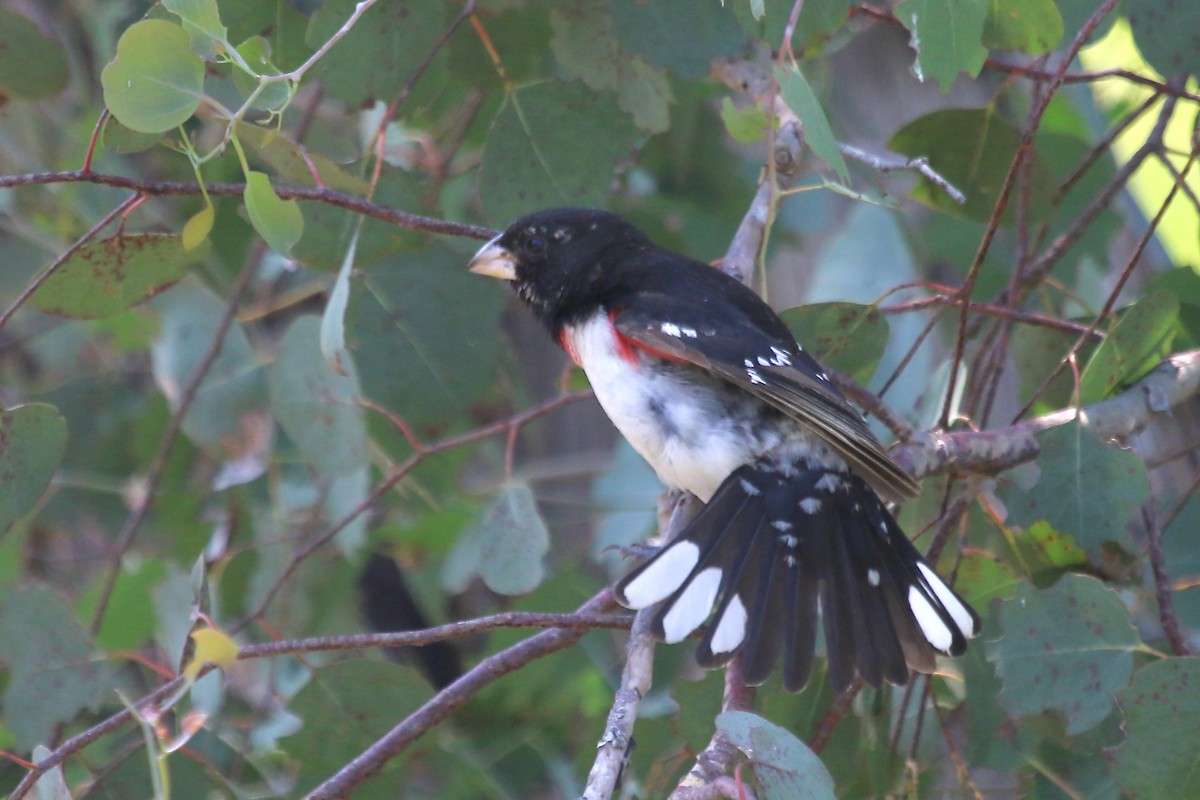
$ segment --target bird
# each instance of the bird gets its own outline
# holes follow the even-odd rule
[[[900,528],[888,506],[916,496],[918,485],[888,454],[864,420],[833,383],[825,368],[798,344],[787,324],[748,286],[708,264],[664,249],[619,215],[592,208],[551,208],[523,216],[481,247],[467,266],[471,272],[504,280],[587,377],[598,402],[617,429],[668,487],[689,492],[705,504],[675,537],[614,585],[615,598],[634,611],[655,607],[650,630],[661,642],[678,643],[704,627],[694,658],[702,668],[718,668],[739,654],[745,684],[764,684],[782,658],[782,683],[789,692],[804,689],[813,672],[818,627],[823,631],[827,681],[840,692],[860,678],[866,685],[907,684],[913,672],[934,672],[938,655],[960,656],[981,627],[978,615],[928,564]]]

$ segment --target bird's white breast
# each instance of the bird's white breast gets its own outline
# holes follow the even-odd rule
[[[613,423],[635,449],[651,464],[664,484],[692,492],[706,503],[729,473],[751,461],[775,442],[759,441],[736,429],[728,414],[729,399],[711,386],[689,382],[689,371],[699,375],[699,368],[666,364],[662,360],[623,346],[606,314],[601,312],[581,323],[564,329],[564,344],[584,370],[598,400]]]

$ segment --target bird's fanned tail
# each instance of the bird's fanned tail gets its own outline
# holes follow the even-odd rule
[[[731,474],[697,516],[674,541],[616,585],[618,600],[635,610],[662,602],[653,622],[656,635],[668,642],[681,641],[706,621],[710,623],[697,650],[697,661],[705,668],[717,667],[741,652],[746,683],[762,684],[782,655],[784,685],[793,692],[803,688],[811,673],[818,618],[822,619],[830,682],[836,690],[849,686],[857,673],[867,684],[906,683],[910,670],[932,671],[937,654],[959,655],[980,626],[976,615],[924,561],[871,488],[860,477],[840,470],[804,465],[781,470],[777,465],[745,465]]]

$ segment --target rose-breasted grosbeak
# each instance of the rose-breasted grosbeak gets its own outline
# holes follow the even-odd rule
[[[810,677],[818,617],[822,617],[830,681],[838,690],[850,686],[856,672],[870,685],[907,682],[910,669],[932,671],[937,653],[959,655],[980,627],[976,614],[923,560],[880,500],[901,501],[916,494],[916,483],[892,461],[861,418],[829,380],[823,368],[798,345],[784,322],[749,288],[715,268],[662,249],[617,215],[592,209],[554,209],[527,215],[484,246],[470,263],[470,271],[507,280],[588,377],[597,398],[616,427],[670,487],[687,490],[707,504],[677,537],[616,585],[617,599],[632,610],[663,602],[653,621],[654,633],[667,642],[679,642],[711,618],[697,651],[698,663],[711,669],[741,652],[746,683],[763,683],[782,652],[786,688],[799,691]]]

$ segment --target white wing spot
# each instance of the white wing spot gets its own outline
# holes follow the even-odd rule
[[[766,385],[766,381],[761,376],[755,369],[748,368],[747,372],[752,384],[762,385]]]
[[[791,549],[793,549],[798,545],[799,541],[798,537],[790,534],[784,534],[779,537],[782,544]]]
[[[677,338],[681,336],[681,330],[679,326],[669,322],[663,322],[660,327],[662,333]]]
[[[754,496],[761,494],[761,490],[755,485],[745,479],[740,479],[740,484],[742,489],[747,495]]]
[[[672,644],[682,641],[704,622],[709,615],[717,596],[723,572],[717,567],[708,567],[691,580],[663,618],[664,642]]]
[[[623,593],[629,608],[638,610],[661,601],[672,594],[686,580],[699,560],[700,553],[698,545],[686,540],[680,540],[671,544],[646,566],[644,570],[624,587]]]
[[[764,367],[771,366],[772,362],[768,359],[762,356],[758,356],[757,359],[759,365]]]
[[[919,561],[917,566],[925,577],[938,599],[949,614],[960,631],[967,637],[974,637],[977,633],[974,618],[953,592],[930,567]]]
[[[822,371],[817,373],[817,377],[824,382],[828,382],[829,380],[828,374]]]
[[[887,531],[887,526],[886,521],[881,521],[879,526],[881,531],[881,532],[886,533]]]
[[[931,646],[940,652],[947,653],[953,641],[953,634],[924,593],[915,584],[909,587],[908,602],[911,610],[924,636]]]
[[[791,530],[793,526],[792,523],[786,520],[781,519],[779,520],[775,520],[771,522],[772,527],[779,531],[784,532]]]
[[[775,356],[773,363],[780,366],[786,366],[791,364],[790,355],[784,350],[778,347],[772,346],[771,349]]]
[[[822,508],[822,503],[820,499],[813,497],[803,499],[799,503],[799,507],[808,514],[816,514]]]
[[[872,568],[868,570],[867,576],[870,586],[879,586],[881,579],[880,573],[876,569]]]
[[[730,652],[737,648],[742,642],[745,636],[748,614],[739,596],[733,595],[725,611],[721,616],[711,637],[710,648],[714,654]]]
[[[753,368],[754,367],[754,363],[753,361],[749,359],[745,359],[743,363],[745,367],[749,368]]]
[[[785,556],[785,564],[789,567],[795,567],[797,563],[797,560],[795,556],[789,554]]]
[[[815,483],[815,488],[823,490],[832,493],[844,487],[844,483],[841,478],[831,473],[827,473]]]
[[[683,336],[690,338],[697,338],[697,333],[695,329],[686,327],[680,327],[679,329]]]

